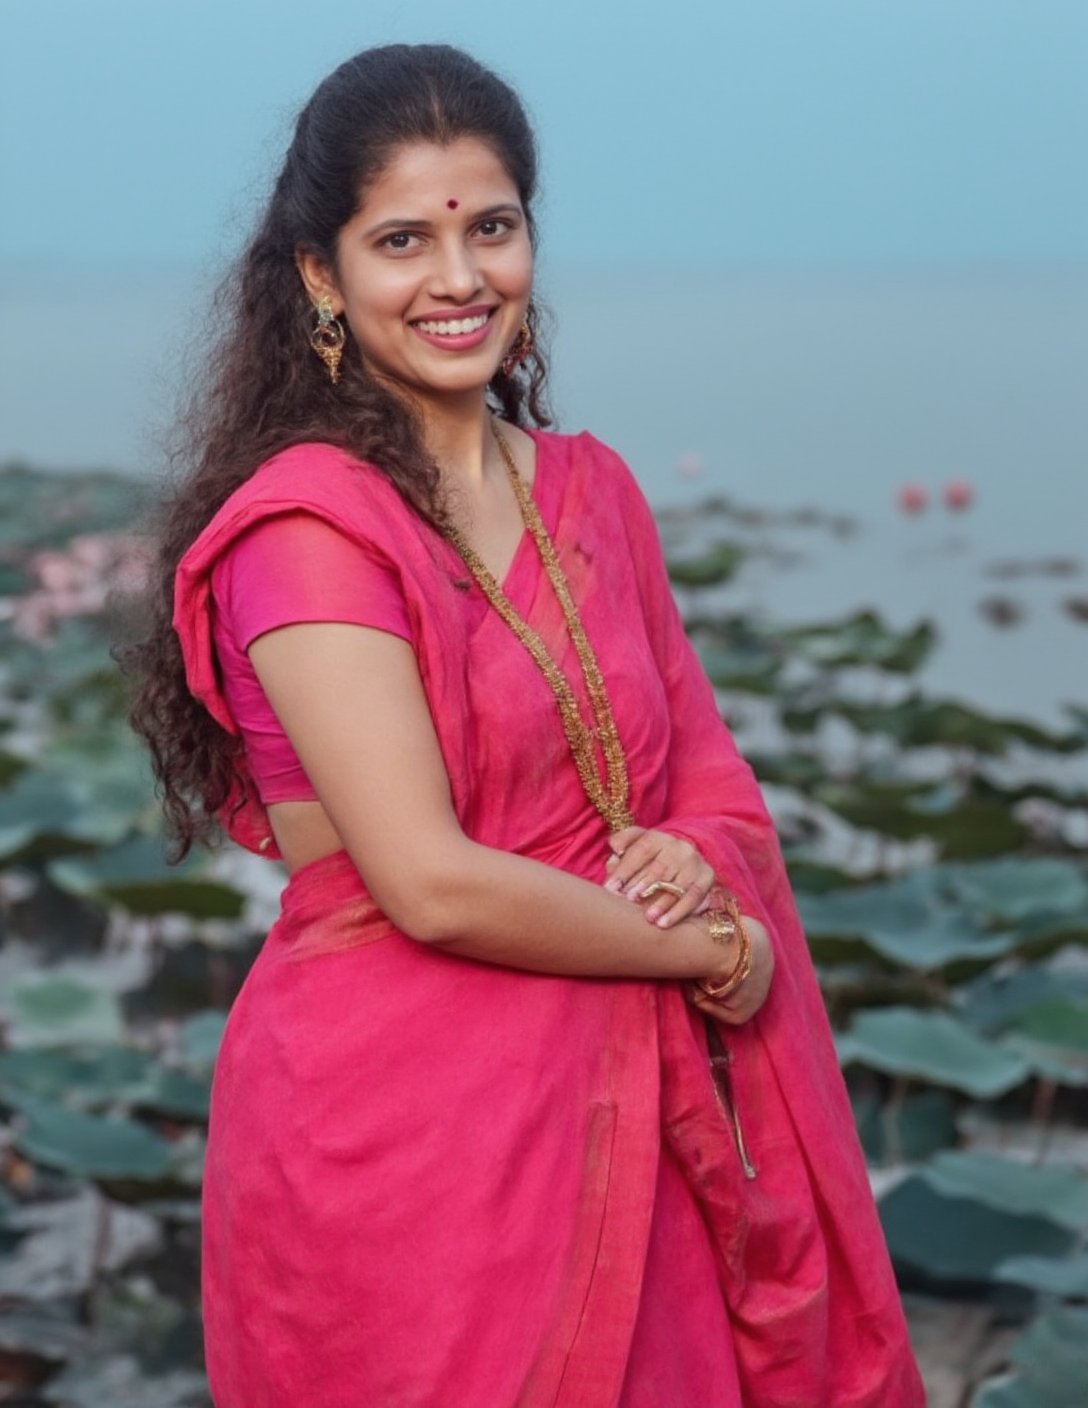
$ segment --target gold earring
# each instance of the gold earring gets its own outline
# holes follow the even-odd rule
[[[326,365],[330,379],[334,385],[339,382],[340,376],[339,366],[346,337],[345,330],[339,320],[333,315],[331,298],[325,294],[319,300],[316,306],[318,320],[311,333],[310,344],[313,349]]]
[[[520,329],[517,338],[500,364],[504,375],[511,376],[518,366],[529,354],[533,346],[533,339],[532,330],[526,317]]]

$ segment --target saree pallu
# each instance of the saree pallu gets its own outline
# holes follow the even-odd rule
[[[715,1027],[728,1056],[727,1080],[712,1077],[706,1025],[676,983],[547,975],[476,962],[412,940],[382,915],[346,851],[303,866],[288,881],[277,920],[230,1011],[215,1071],[203,1194],[203,1305],[208,1372],[217,1408],[673,1408],[916,1408],[924,1398],[830,1032],[772,824],[753,775],[736,750],[674,603],[650,507],[625,463],[593,436],[530,431],[538,449],[533,489],[602,669],[627,757],[636,821],[689,838],[771,936],[777,960],[774,988],[759,1016],[741,1028]],[[549,688],[525,649],[481,596],[453,548],[409,510],[379,470],[327,445],[306,444],[270,459],[219,510],[178,566],[174,616],[192,692],[234,733],[211,646],[210,567],[235,536],[260,517],[305,506],[380,553],[398,574],[459,821],[473,839],[603,883],[609,840],[577,777]],[[527,533],[502,587],[560,664],[588,717],[584,682],[558,605]],[[222,820],[239,843],[278,856],[264,809],[244,769]],[[689,1252],[687,1291],[661,1252],[673,1231]]]

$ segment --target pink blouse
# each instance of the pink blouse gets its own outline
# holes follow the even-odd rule
[[[239,725],[261,802],[318,798],[268,700],[246,652],[257,635],[284,624],[318,621],[352,622],[381,628],[412,640],[403,594],[395,574],[362,546],[318,516],[302,508],[261,520],[242,533],[218,559],[212,571],[211,586],[216,609],[213,636],[226,698]]]

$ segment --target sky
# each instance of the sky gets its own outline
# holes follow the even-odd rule
[[[542,153],[542,259],[614,266],[647,262],[1079,261],[1088,258],[1088,189],[1082,169],[1088,136],[1088,2],[1079,0],[551,0],[535,5],[479,0],[291,0],[0,0],[0,256],[6,261],[204,262],[228,256],[242,243],[285,148],[294,116],[322,76],[359,49],[385,42],[449,42],[468,49],[518,88],[535,124]]]

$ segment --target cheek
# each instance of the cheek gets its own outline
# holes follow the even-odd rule
[[[531,289],[533,278],[533,261],[531,251],[527,244],[523,247],[511,247],[500,252],[490,272],[493,281],[509,296],[518,296],[526,293]]]
[[[400,319],[417,296],[418,275],[413,275],[406,262],[402,267],[392,263],[357,270],[353,279],[350,306],[355,317],[364,325],[368,319],[375,320]]]

